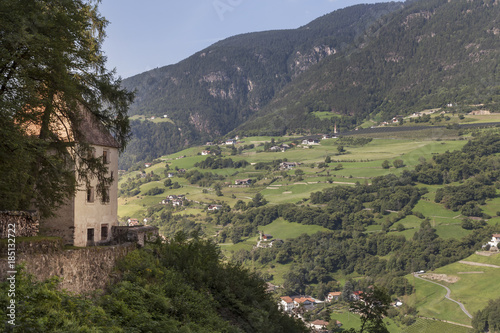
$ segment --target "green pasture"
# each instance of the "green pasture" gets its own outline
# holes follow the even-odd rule
[[[316,112],[311,112],[312,115],[322,120],[326,119],[330,119],[335,116],[337,116],[336,114],[330,111],[314,111]]]
[[[361,327],[361,323],[360,316],[356,314],[345,311],[340,312],[334,311],[331,315],[331,319],[340,321],[342,324],[341,329],[346,330],[351,328],[358,329]],[[386,326],[390,333],[401,333],[401,328],[391,319],[387,317],[383,319]]]
[[[499,289],[500,283],[497,276],[500,272],[500,268],[475,266],[457,262],[426,273],[445,274],[449,277],[453,277],[457,279],[454,283],[442,281],[435,281],[450,288],[451,292],[451,298],[459,301],[464,304],[465,308],[472,314],[485,307],[490,299],[496,299],[497,295],[491,291]],[[416,288],[416,293],[407,297],[407,301],[410,305],[416,306],[421,316],[453,321],[463,324],[470,325],[470,320],[459,308],[456,304],[443,298],[446,293],[444,288],[428,282],[408,276],[409,281],[413,283]],[[487,264],[500,265],[500,257],[498,254],[491,256],[483,256],[475,254],[463,260]]]
[[[498,222],[500,222],[500,218],[496,217],[497,212],[500,211],[500,196],[496,198],[487,200],[485,205],[484,206],[480,206],[486,214],[487,214],[493,217]],[[498,192],[497,190],[497,194],[498,196]]]
[[[447,320],[467,325],[470,325],[470,318],[465,315],[457,304],[449,300],[445,299],[446,290],[442,287],[424,280],[417,279],[410,275],[406,277],[414,286],[416,290],[412,295],[403,297],[403,302],[411,306],[416,307],[420,316],[442,320]],[[455,296],[452,292],[452,298]]]
[[[293,264],[292,263],[284,264],[276,264],[278,265],[270,264],[260,265],[253,262],[245,265],[251,269],[255,269],[263,273],[267,273],[272,275],[271,283],[278,285],[283,285],[284,281],[283,276],[289,271]]]
[[[435,332],[444,333],[467,333],[471,331],[470,328],[441,321],[429,319],[421,318],[417,318],[417,321],[412,325],[402,330],[403,333],[437,333]]]
[[[141,204],[140,204],[138,200],[131,201],[126,199],[120,198],[118,200],[118,214],[119,218],[127,216],[134,218],[138,218],[142,217],[146,213],[147,207],[146,207]]]
[[[325,188],[331,187],[333,184],[323,183],[317,183],[309,184],[305,182],[299,182],[288,185],[279,186],[267,185],[265,189],[258,191],[263,195],[265,199],[274,204],[289,203],[295,203],[305,198],[309,198],[311,193],[314,192],[320,191]]]
[[[176,190],[166,189],[163,194],[150,198],[142,196],[120,200],[119,216],[133,216],[142,215],[149,204],[155,204],[165,196],[171,194],[186,194],[189,200],[208,203],[219,201],[223,201],[232,206],[239,200],[249,201],[259,191],[271,204],[296,203],[309,197],[310,193],[341,184],[352,185],[358,182],[369,182],[370,178],[396,172],[401,172],[407,167],[396,170],[392,168],[384,170],[381,166],[382,161],[387,159],[391,162],[397,158],[403,159],[408,167],[417,164],[420,157],[430,158],[432,154],[460,148],[466,141],[447,141],[435,142],[431,141],[376,139],[364,146],[346,146],[347,153],[339,156],[335,144],[336,139],[321,140],[321,145],[309,149],[295,148],[282,153],[256,152],[251,150],[235,156],[229,155],[229,148],[222,146],[223,157],[238,160],[244,159],[251,163],[262,162],[270,162],[277,159],[285,159],[304,163],[299,167],[304,173],[303,179],[298,181],[293,178],[278,179],[269,184],[272,178],[262,180],[250,188],[236,188],[224,186],[222,190],[223,196],[218,198],[212,188],[206,188],[207,193],[203,193],[204,188],[190,184],[182,177],[174,176],[171,180],[179,183],[182,187]],[[425,203],[421,201],[415,210],[421,211],[424,215],[434,219],[438,233],[457,237],[466,232],[455,228],[459,221],[450,219],[457,215],[432,202]],[[188,149],[160,158],[166,161],[171,171],[175,173],[175,168],[179,169],[194,170],[194,164],[208,158],[199,154],[206,148],[201,146]],[[246,178],[255,178],[268,171],[256,169],[250,165],[244,168],[210,169],[199,169],[200,172],[209,172],[224,176],[226,184],[233,184],[235,179]],[[153,187],[163,188],[165,163],[158,163],[142,170],[160,175],[161,181],[148,183],[141,186],[141,195]],[[258,144],[271,141],[271,136],[243,138],[244,144]],[[316,164],[323,161],[329,155],[332,161],[327,168],[317,169]],[[119,186],[130,177],[135,177],[141,171],[135,171],[121,177]],[[294,137],[274,138],[278,141],[294,140]],[[404,230],[405,236],[410,236],[414,230]],[[282,175],[280,171],[275,171],[270,177]],[[333,170],[338,164],[342,164],[342,170]],[[295,176],[295,170],[288,170],[288,175]],[[494,210],[496,202],[491,204],[490,211]],[[428,193],[429,199],[433,200],[433,193]],[[327,180],[333,181],[332,185]]]
[[[467,115],[464,120],[469,118],[470,123],[479,123],[496,122],[500,122],[500,113],[493,113],[489,115]]]
[[[289,222],[281,218],[279,218],[268,225],[259,227],[261,232],[262,230],[267,234],[271,234],[274,239],[281,239],[283,240],[296,238],[303,234],[311,235],[320,232],[329,231],[326,228],[315,225],[305,225],[293,222]],[[220,244],[223,251],[227,254],[243,249],[250,250],[257,244],[258,239],[258,235],[247,238],[237,244],[227,243]],[[275,266],[281,266],[283,265],[277,264]]]
[[[496,253],[487,253],[491,255],[487,256],[478,254],[474,254],[463,260],[467,261],[470,261],[480,263],[495,265],[500,266],[500,254]]]
[[[441,283],[448,286],[452,292],[451,297],[463,303],[467,310],[472,314],[482,309],[487,305],[489,300],[498,298],[498,294],[492,293],[492,290],[498,290],[500,283],[498,276],[500,272],[500,268],[487,267],[481,266],[475,266],[457,262],[437,269],[436,268],[435,273],[457,276],[459,278],[457,282],[453,283]],[[485,257],[481,259],[482,263],[497,265],[499,260],[498,254],[491,257]],[[463,260],[475,263],[478,255],[474,255]]]
[[[431,141],[439,139],[440,140],[456,140],[460,139],[459,133],[459,129],[453,129],[439,128],[428,128],[420,130],[385,132],[372,133],[368,134],[356,134],[356,136],[363,137],[370,137],[378,139],[409,140]],[[415,123],[406,123],[410,126],[415,126]],[[446,122],[441,125],[446,125]]]
[[[311,235],[319,232],[328,232],[329,230],[323,227],[315,225],[306,225],[293,222],[289,222],[281,218],[279,218],[268,225],[259,227],[261,232],[262,231],[267,234],[271,234],[275,240],[276,238],[284,240],[297,238],[303,234]]]

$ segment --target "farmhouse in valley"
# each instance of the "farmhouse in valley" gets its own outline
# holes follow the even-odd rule
[[[320,144],[320,140],[315,138],[310,138],[302,140],[302,144],[305,145],[316,145]]]
[[[248,179],[239,179],[235,180],[235,185],[251,185],[252,181],[250,178],[246,178]]]
[[[299,165],[299,163],[295,162],[281,162],[280,165],[280,170],[288,170],[293,168]]]
[[[340,299],[342,293],[340,292],[329,292],[327,297],[327,301],[330,302],[339,300],[339,297]]]
[[[490,247],[494,247],[498,248],[498,243],[500,243],[500,234],[493,234],[492,237],[491,241],[488,242],[488,245],[490,245]]]

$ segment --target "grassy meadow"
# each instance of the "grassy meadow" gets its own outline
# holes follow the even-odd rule
[[[392,173],[400,173],[405,169],[414,167],[421,158],[431,158],[433,154],[461,148],[466,141],[448,141],[375,139],[365,146],[346,146],[344,154],[338,155],[335,139],[322,140],[320,145],[309,147],[298,147],[282,152],[263,152],[263,147],[258,145],[271,141],[272,137],[250,137],[240,140],[243,142],[235,146],[254,144],[255,148],[243,151],[240,155],[231,156],[229,148],[221,146],[223,158],[231,157],[234,161],[245,160],[252,164],[260,162],[271,162],[279,159],[302,163],[298,168],[305,173],[299,181],[294,178],[284,179],[279,171],[269,174],[256,169],[251,164],[244,168],[208,169],[199,169],[200,172],[209,172],[226,177],[226,185],[233,184],[235,179],[263,177],[260,181],[248,188],[238,188],[226,186],[222,188],[223,197],[217,197],[213,189],[200,187],[188,183],[185,178],[177,176],[171,178],[173,182],[178,182],[182,187],[174,190],[165,188],[163,184],[167,163],[171,173],[178,169],[193,170],[195,163],[205,160],[206,156],[201,156],[201,151],[208,147],[194,147],[160,158],[160,162],[142,170],[162,176],[160,181],[147,183],[140,187],[141,193],[133,197],[119,199],[119,216],[139,217],[144,215],[147,206],[155,203],[168,194],[189,194],[188,199],[206,203],[223,200],[231,206],[238,200],[248,201],[259,191],[270,204],[295,203],[308,198],[310,193],[340,184],[353,185],[357,182],[369,182],[371,178]],[[392,163],[396,158],[404,161],[406,167],[384,169],[380,166],[385,159]],[[148,198],[142,194],[155,187],[163,188],[166,192],[156,197]],[[120,177],[119,187],[130,178],[139,177],[140,171],[134,171]],[[326,168],[318,168],[317,164],[323,162],[328,155],[332,161]],[[291,142],[293,137],[274,138],[278,141]],[[287,175],[294,176],[296,170],[288,170]]]
[[[457,262],[452,264],[441,267],[433,271],[426,272],[424,276],[440,275],[441,280],[433,280],[448,287],[451,291],[451,298],[463,303],[468,312],[472,314],[482,309],[489,299],[495,299],[499,296],[491,290],[497,290],[499,286],[498,275],[500,272],[500,254],[494,254],[490,256],[475,254],[462,261],[484,264],[495,265],[499,267],[490,267],[480,266]],[[406,298],[409,305],[416,306],[419,310],[419,315],[442,320],[448,320],[463,324],[470,325],[470,319],[462,312],[457,304],[445,299],[444,296],[446,293],[445,289],[437,285],[408,276],[408,280],[416,287],[416,293]],[[447,282],[442,280],[444,275],[451,278],[452,282]]]

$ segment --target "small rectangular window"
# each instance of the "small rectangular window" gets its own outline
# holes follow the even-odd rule
[[[101,201],[104,204],[106,204],[110,202],[110,196],[109,187],[106,187],[103,194]]]
[[[109,151],[107,150],[103,150],[103,156],[102,154],[103,162],[104,164],[108,164],[110,162],[109,159]]]
[[[101,225],[101,240],[107,240],[108,236],[108,224],[105,224]]]
[[[87,231],[87,242],[93,242],[94,240],[94,229],[92,228],[88,228]]]
[[[94,188],[92,187],[87,187],[86,196],[86,201],[90,203],[93,203],[94,201]]]

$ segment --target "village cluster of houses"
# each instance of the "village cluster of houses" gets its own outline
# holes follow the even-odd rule
[[[281,309],[286,312],[296,312],[295,310],[300,308],[306,311],[314,309],[319,302],[320,302],[309,296],[282,296],[279,304]]]
[[[127,226],[132,226],[147,225],[147,218],[143,219],[143,221],[139,221],[139,219],[133,218],[129,218],[127,221]]]
[[[318,145],[320,144],[320,140],[316,138],[307,138],[302,140],[302,145]]]
[[[292,311],[295,309],[302,308],[306,310],[310,310],[315,308],[318,303],[324,303],[321,301],[319,301],[309,296],[282,296],[280,303],[280,308],[286,312]],[[324,302],[332,302],[337,301],[341,298],[342,292],[338,291],[329,292]],[[354,291],[350,296],[351,301],[355,301],[362,300],[363,291]]]
[[[302,312],[311,310],[315,308],[317,304],[322,302],[315,299],[309,296],[282,296],[281,300],[279,305],[282,310],[288,313],[297,315],[299,318],[303,319]],[[326,331],[326,329],[329,324],[329,322],[319,319],[309,323],[308,324],[311,328],[318,332]],[[326,301],[326,302],[330,302],[334,299],[339,299],[341,292],[330,292]],[[336,320],[336,326],[341,328],[342,323]],[[338,294],[337,298],[331,295],[336,295]]]
[[[235,138],[231,138],[221,142],[206,142],[205,146],[211,146],[219,144],[232,145],[237,144],[240,137],[238,136],[233,137]]]
[[[278,145],[270,147],[268,150],[272,152],[277,152],[279,151],[284,152],[288,149],[290,149],[290,145],[286,144],[280,144],[282,145]]]
[[[169,196],[162,200],[161,204],[167,205],[178,206],[183,206],[186,200],[185,195],[169,195]]]

